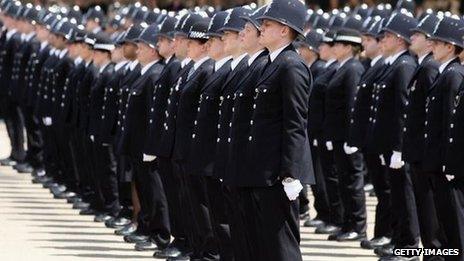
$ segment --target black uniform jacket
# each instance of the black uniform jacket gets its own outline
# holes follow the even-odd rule
[[[325,94],[325,114],[323,126],[326,140],[333,141],[347,141],[348,137],[349,118],[353,107],[358,85],[365,68],[357,59],[351,58],[338,68],[327,86]]]
[[[425,107],[427,95],[433,83],[438,75],[438,70],[439,64],[434,60],[432,55],[428,54],[424,59],[417,69],[408,89],[408,100],[405,113],[405,125],[403,129],[403,159],[408,162],[412,163],[421,162],[424,149],[423,147],[424,138]]]
[[[450,141],[446,139],[448,135],[447,130],[450,123],[450,117],[453,113],[455,109],[454,101],[460,87],[464,79],[464,69],[457,57],[447,65],[442,73],[441,72],[431,87],[426,100],[425,108],[426,112],[424,134],[424,155],[422,161],[422,167],[425,172],[434,172],[441,171],[444,160],[444,150],[445,144]]]
[[[174,86],[178,77],[181,66],[180,61],[175,57],[171,57],[166,64],[161,74],[160,78],[152,88],[151,93],[151,99],[149,104],[150,108],[149,117],[149,129],[144,148],[144,153],[148,155],[158,155],[161,143],[161,138],[165,129],[164,122],[166,118],[165,114],[167,107],[170,102],[169,98],[172,86]]]
[[[388,65],[378,80],[374,82],[373,104],[370,112],[368,130],[368,141],[367,150],[371,152],[380,154],[393,151],[401,151],[402,147],[402,135],[404,124],[404,113],[407,101],[407,90],[417,66],[415,59],[408,51],[404,51],[391,65]]]
[[[357,92],[354,98],[354,105],[350,115],[348,143],[349,146],[360,148],[364,148],[366,140],[365,139],[369,120],[370,108],[372,104],[373,83],[382,73],[386,66],[383,58],[380,58],[375,64],[367,69],[362,76],[357,88]]]
[[[191,137],[191,142],[190,155],[188,159],[188,168],[191,174],[200,175],[212,176],[214,168],[214,162],[216,149],[217,129],[219,114],[218,114],[220,99],[220,91],[223,86],[228,75],[231,72],[230,59],[218,70],[209,76],[205,83],[201,88],[200,92],[201,92],[197,114],[195,119],[193,133]]]
[[[250,132],[247,145],[247,157],[253,159],[253,163],[244,175],[245,179],[239,181],[241,186],[248,187],[260,187],[271,186],[285,177],[292,177],[299,180],[305,184],[314,184],[314,176],[307,127],[309,91],[311,86],[309,69],[296,52],[292,45],[288,45],[265,70],[256,84]]]
[[[198,110],[202,86],[203,87],[214,70],[214,60],[208,59],[201,64],[187,79],[187,81],[183,87],[180,94],[176,119],[176,127],[175,142],[173,154],[173,160],[183,160],[188,159],[191,141],[191,137],[193,133],[195,119]]]

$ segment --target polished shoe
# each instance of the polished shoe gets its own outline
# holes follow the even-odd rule
[[[158,249],[158,247],[156,243],[151,240],[149,240],[147,241],[137,242],[134,247],[136,251],[153,251]]]
[[[37,168],[39,169],[34,169],[31,174],[32,174],[33,177],[37,177],[44,176],[46,175],[46,171],[42,168]]]
[[[74,197],[67,198],[67,203],[69,203],[73,204],[77,202],[81,202],[83,201],[81,197],[77,195]]]
[[[365,240],[361,241],[361,248],[366,249],[373,249],[385,246],[391,242],[391,239],[386,237],[381,237],[377,238],[374,238],[370,240]]]
[[[53,182],[53,178],[46,176],[37,176],[32,179],[32,183],[35,184],[42,184],[46,183]]]
[[[158,251],[155,252],[153,256],[156,258],[173,258],[178,257],[184,255],[183,252],[177,247],[175,246],[168,246],[168,247],[162,250]],[[185,255],[185,256],[189,256],[187,255]]]
[[[65,191],[63,192],[55,195],[54,193],[54,198],[61,199],[67,199],[76,197],[77,194],[71,191]]]
[[[91,208],[88,208],[80,210],[79,215],[95,215],[96,213],[97,212],[93,209]]]
[[[0,160],[0,165],[5,166],[13,166],[17,164],[17,162],[13,159],[10,157],[3,159]]]
[[[51,180],[43,183],[42,184],[43,188],[51,189],[49,188],[60,185],[52,180]]]
[[[137,228],[137,225],[133,223],[131,223],[127,225],[120,229],[115,230],[114,234],[115,233],[117,235],[126,236],[134,234]]]
[[[97,214],[94,219],[94,222],[100,222],[98,223],[104,222],[114,217],[110,216],[112,215],[104,214]]]
[[[131,222],[131,220],[123,217],[117,217],[119,218],[115,218],[105,221],[105,226],[109,228],[119,228],[123,227],[127,225]]]
[[[417,256],[410,257],[400,256],[390,256],[388,257],[382,257],[378,260],[381,261],[418,261],[421,259]]]
[[[340,242],[349,241],[357,241],[366,239],[366,233],[359,233],[354,231],[350,231],[350,232],[343,233],[338,235],[336,239],[336,240]]]
[[[340,231],[340,227],[335,226],[331,225],[325,225],[323,226],[317,227],[315,231],[316,234],[332,234],[336,233]]]
[[[149,236],[136,234],[131,234],[133,235],[128,235],[123,237],[124,241],[128,243],[146,242],[146,241],[150,240]]]
[[[29,163],[25,162],[26,163],[22,163],[15,165],[15,169],[19,172],[17,173],[31,173],[35,170],[33,168]]]
[[[320,227],[325,225],[325,222],[321,220],[315,218],[313,219],[308,219],[304,222],[303,226],[306,227]]]
[[[374,188],[372,184],[371,183],[367,183],[369,184],[364,185],[364,191],[367,193],[373,191]]]
[[[170,257],[165,260],[169,261],[188,261],[193,260],[190,256],[185,254],[182,254],[176,257]]]
[[[89,208],[90,204],[86,202],[82,202],[84,201],[80,202],[73,203],[73,207],[71,208],[76,209],[85,209]]]
[[[55,198],[59,196],[58,195],[62,194],[62,193],[66,192],[66,186],[62,185],[58,185],[50,187],[50,191],[54,196]]]
[[[395,255],[393,254],[394,246],[392,244],[388,244],[381,247],[377,248],[374,249],[374,253],[378,256],[383,257],[391,257]]]
[[[335,233],[329,235],[327,239],[329,241],[337,241],[338,236],[343,234],[343,232],[341,231],[339,231]]]

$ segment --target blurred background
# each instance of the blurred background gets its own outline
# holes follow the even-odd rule
[[[223,9],[232,7],[238,5],[248,4],[252,2],[256,2],[261,4],[271,0],[187,0],[120,0],[116,1],[112,0],[27,0],[21,2],[32,2],[36,4],[51,4],[55,3],[59,4],[63,3],[68,4],[75,4],[80,6],[84,11],[91,6],[100,5],[105,10],[112,4],[116,2],[123,4],[139,2],[151,8],[156,8],[156,7],[175,11],[184,8],[189,8],[195,6],[211,5],[217,9]],[[356,6],[360,4],[365,3],[371,6],[380,3],[391,3],[393,7],[396,3],[396,0],[377,1],[373,0],[305,0],[308,6],[314,9],[322,9],[325,11],[346,6]],[[437,11],[450,11],[455,14],[462,14],[464,5],[461,0],[416,0],[416,2],[418,9],[423,9],[432,8]]]

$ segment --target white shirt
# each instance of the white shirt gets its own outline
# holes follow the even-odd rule
[[[394,63],[400,55],[401,55],[407,51],[405,50],[401,50],[401,51],[395,54],[390,56],[388,59],[388,64],[390,65]]]
[[[351,56],[350,57],[340,62],[339,67],[340,68],[349,60],[354,57]]]
[[[375,65],[382,57],[382,55],[379,55],[377,56],[371,60],[370,65],[371,67]]]
[[[15,29],[11,29],[13,30],[9,30],[6,35],[6,39],[9,40],[13,35],[14,34],[18,31]]]
[[[440,65],[439,70],[440,75],[442,72],[443,74],[443,72],[449,63],[457,57],[453,57],[453,58],[447,61]]]
[[[75,66],[76,65],[79,65],[83,60],[79,55],[74,61]]]
[[[421,65],[425,58],[429,53],[426,54],[418,58],[418,64]]]
[[[327,61],[325,65],[325,68],[327,68],[332,64],[336,62],[336,59],[331,59]]]
[[[165,59],[164,63],[167,64],[168,64],[171,59],[173,56],[172,54],[171,56],[166,59]]]
[[[250,58],[248,60],[248,66],[252,66],[251,65],[262,52],[264,52],[264,49],[258,51],[257,52],[250,56]]]
[[[137,59],[133,61],[128,65],[130,70],[133,71],[138,64],[139,63]]]
[[[68,50],[66,49],[64,49],[60,51],[59,54],[59,58],[61,59],[67,54]]]
[[[151,66],[158,62],[158,60],[154,60],[156,61],[153,61],[146,65],[141,69],[141,75],[143,75],[149,70]]]
[[[286,45],[270,53],[270,61],[273,62],[280,53],[291,44],[287,44],[289,45]]]
[[[42,42],[40,47],[40,51],[42,51],[47,45],[48,47],[48,41],[44,41],[46,42]]]
[[[243,58],[247,56],[247,53],[243,53],[245,54],[242,54],[238,57],[237,58],[232,60],[231,65],[231,69],[234,70],[241,61],[242,59],[243,61]]]
[[[194,70],[197,70],[203,63],[209,59],[211,59],[207,56],[202,58],[198,61],[196,62],[195,63],[193,67]]]
[[[99,71],[100,75],[109,64],[109,62],[106,63],[102,66],[100,67]]]
[[[129,62],[128,61],[124,61],[126,60],[118,62],[115,66],[115,71],[119,71],[124,65],[127,65],[125,64]]]
[[[35,35],[35,32],[32,32],[26,35],[25,36],[25,40],[29,42]]]
[[[219,70],[224,64],[232,58],[231,56],[226,56],[228,57],[225,57],[215,62],[214,72],[215,70],[215,72]]]
[[[191,60],[191,58],[187,58],[189,57],[186,58],[181,61],[181,68],[185,67]]]

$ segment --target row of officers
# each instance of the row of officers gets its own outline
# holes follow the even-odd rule
[[[418,256],[394,256],[394,249],[423,247],[458,249],[460,255],[423,257],[432,260],[464,260],[464,182],[464,129],[464,112],[459,100],[464,94],[464,69],[459,59],[464,47],[464,21],[455,16],[426,12],[416,19],[405,7],[410,1],[401,1],[389,15],[362,15],[362,7],[341,15],[337,12],[324,24],[325,14],[309,14],[299,0],[276,0],[259,8],[244,6],[209,14],[201,10],[158,14],[147,23],[137,23],[109,34],[101,28],[103,17],[100,8],[90,9],[81,19],[14,1],[3,0],[0,4],[3,29],[0,39],[0,105],[12,146],[11,156],[0,163],[14,167],[20,172],[33,172],[33,182],[43,184],[57,198],[64,198],[84,215],[95,215],[95,222],[103,222],[139,250],[155,250],[154,257],[170,260],[302,260],[299,244],[300,205],[306,198],[304,187],[311,184],[317,216],[303,224],[316,227],[315,233],[328,234],[328,241],[360,241],[361,247],[374,250],[381,260],[417,260]],[[370,179],[378,200],[373,238],[367,239],[365,179]],[[127,18],[138,13],[136,6],[132,13],[122,8],[118,15]],[[23,147],[23,127],[27,134],[27,152]]]

